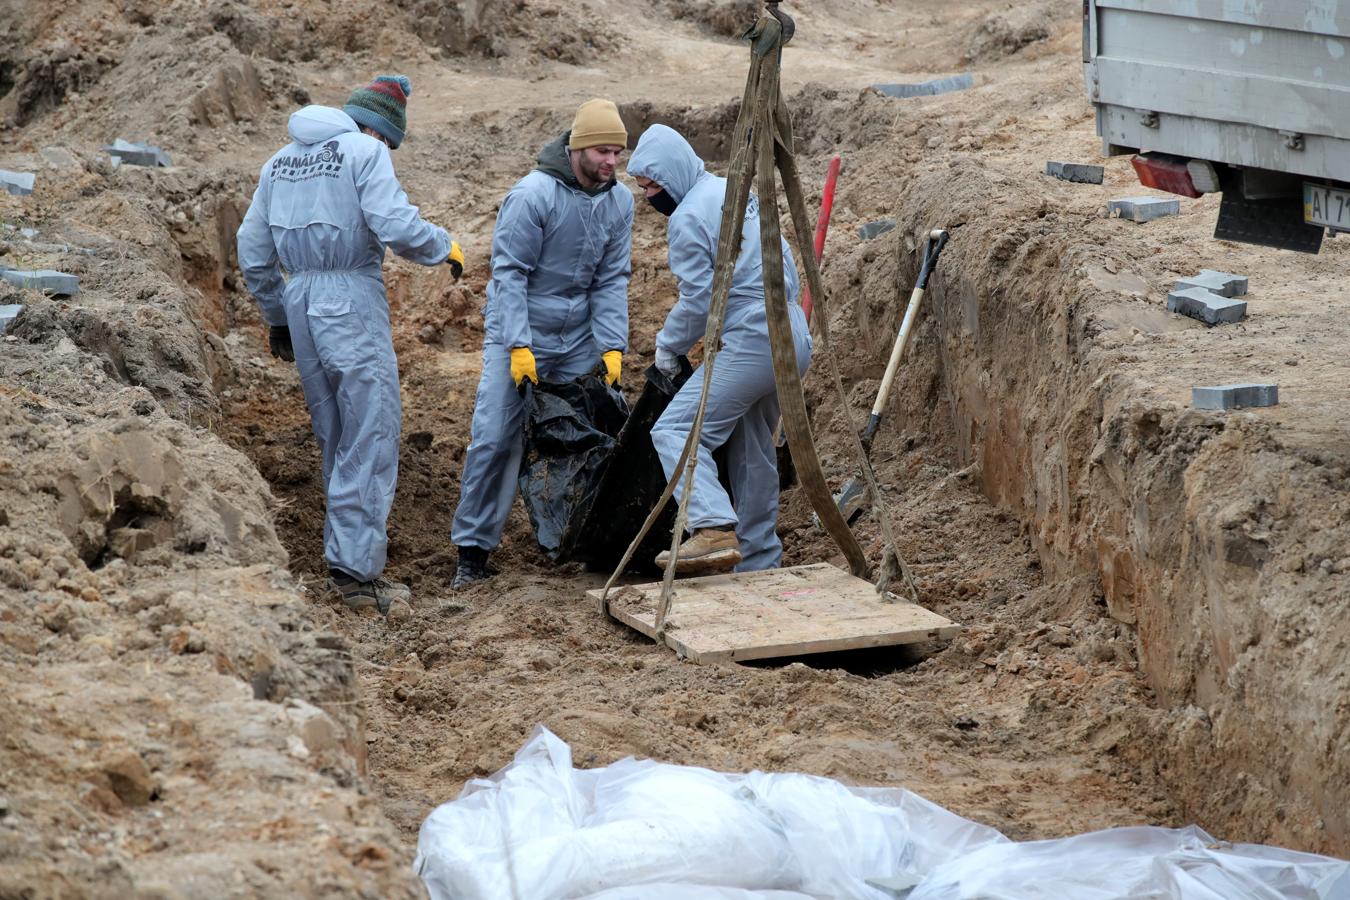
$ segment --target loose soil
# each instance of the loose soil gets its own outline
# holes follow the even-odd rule
[[[928,227],[953,231],[873,457],[925,605],[966,626],[951,643],[752,667],[695,667],[598,614],[583,595],[604,576],[546,562],[518,505],[488,583],[455,593],[449,536],[478,374],[487,261],[497,202],[585,98],[619,101],[633,133],[656,120],[679,127],[720,171],[748,57],[735,37],[755,10],[745,3],[395,3],[383,17],[352,1],[48,4],[21,18],[13,0],[0,42],[0,158],[5,168],[39,172],[34,196],[0,196],[3,264],[79,273],[84,293],[64,301],[11,290],[0,302],[27,304],[0,347],[0,669],[7,684],[0,710],[0,896],[418,895],[409,864],[421,819],[473,777],[495,771],[541,722],[572,743],[579,765],[601,765],[631,754],[718,768],[806,771],[860,784],[902,785],[1020,839],[1119,825],[1197,821],[1223,838],[1350,853],[1349,624],[1350,454],[1338,401],[1350,381],[1338,291],[1350,250],[1334,240],[1315,258],[1213,241],[1214,198],[1183,202],[1181,217],[1140,226],[1104,217],[1109,197],[1142,193],[1126,160],[1108,160],[1105,186],[1070,185],[1041,176],[1046,158],[1094,162],[1099,148],[1081,83],[1075,10],[1046,2],[1015,11],[985,0],[942,5],[835,0],[803,6],[783,70],[813,205],[830,155],[846,158],[824,265],[834,354],[849,390],[847,416],[829,386],[822,342],[806,390],[827,475],[838,485],[855,471],[846,430],[871,404]],[[316,589],[323,571],[320,466],[294,367],[271,359],[233,257],[233,236],[261,163],[284,141],[285,119],[298,102],[334,103],[379,70],[412,76],[409,137],[394,159],[410,197],[463,243],[469,262],[463,282],[391,258],[386,269],[405,408],[399,488],[390,523],[390,572],[415,590],[412,614],[394,621],[347,612]],[[625,387],[635,392],[675,288],[665,264],[664,219],[638,204]],[[1212,330],[1163,310],[1170,283],[1205,266],[1250,275],[1249,319]],[[1189,410],[1190,385],[1278,380],[1279,408],[1222,415]],[[785,492],[780,523],[788,563],[840,560],[798,490]],[[899,102],[866,87],[974,70],[972,91]],[[173,169],[112,168],[97,148],[117,136],[163,145]],[[888,215],[897,229],[862,243],[855,227]],[[878,526],[867,516],[858,531],[872,559],[880,559]]]

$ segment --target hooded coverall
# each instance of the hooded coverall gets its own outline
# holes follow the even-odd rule
[[[627,349],[628,325],[627,287],[630,275],[631,230],[634,204],[631,192],[612,181],[588,192],[575,179],[566,145],[570,132],[548,144],[538,157],[538,167],[518,182],[502,202],[493,234],[492,276],[488,289],[482,369],[452,532],[453,544],[491,551],[498,546],[515,496],[523,449],[523,401],[510,374],[510,350],[516,347],[531,348],[541,380],[566,383],[596,369],[605,351]]]
[[[779,496],[779,481],[773,431],[780,416],[765,309],[758,201],[752,196],[748,204],[721,336],[722,344],[715,364],[702,427],[688,521],[691,530],[734,524],[743,559],[736,571],[750,571],[778,567],[783,550],[776,531]],[[678,131],[654,124],[642,135],[626,169],[631,176],[648,178],[660,185],[678,205],[668,221],[669,265],[678,282],[679,296],[656,339],[657,348],[676,355],[685,355],[706,332],[726,181],[706,171],[703,162]],[[675,396],[650,435],[668,478],[672,477],[695,418],[703,384],[702,365]],[[799,305],[799,282],[792,254],[783,241],[784,277],[799,372],[805,373],[810,361],[812,344],[805,316]],[[728,473],[735,504],[720,483],[712,452],[726,443]]]
[[[324,548],[328,565],[360,581],[371,581],[383,572],[387,551],[386,522],[396,488],[401,419],[399,381],[382,270],[386,245],[408,260],[431,266],[445,261],[452,245],[448,232],[422,219],[397,180],[386,145],[363,132],[344,111],[309,105],[290,116],[289,133],[293,141],[264,164],[254,197],[237,235],[239,266],[268,326],[288,326],[313,429],[320,448],[327,505]]]

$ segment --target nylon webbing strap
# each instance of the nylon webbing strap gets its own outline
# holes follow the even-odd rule
[[[602,604],[682,479],[688,488],[682,493],[655,621],[657,640],[662,639],[672,600],[674,574],[698,461],[698,446],[732,278],[752,180],[758,179],[765,301],[777,390],[789,449],[801,483],[821,523],[843,553],[856,577],[870,578],[870,567],[859,543],[832,498],[815,446],[798,368],[784,281],[775,169],[780,172],[793,221],[799,259],[804,262],[808,284],[817,306],[821,342],[883,533],[887,551],[877,589],[884,592],[897,569],[914,597],[914,582],[897,549],[893,529],[849,409],[841,375],[830,346],[827,302],[811,247],[806,245],[813,231],[806,209],[792,150],[791,121],[780,93],[779,78],[783,37],[780,21],[766,14],[747,35],[752,45],[751,64],[732,142],[733,151],[723,206],[709,315],[704,340],[703,385],[696,415],[675,471],[657,503],[606,584],[602,596]]]

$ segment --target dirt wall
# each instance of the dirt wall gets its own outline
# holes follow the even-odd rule
[[[225,310],[187,282],[219,288],[227,259],[219,254],[232,212],[230,176],[109,168],[86,153],[67,152],[60,167],[28,154],[15,160],[40,170],[42,194],[0,200],[0,215],[37,230],[34,239],[10,228],[0,258],[12,266],[61,268],[81,277],[80,295],[51,299],[30,291],[5,290],[0,300],[25,306],[0,343],[0,681],[0,896],[33,897],[219,896],[418,895],[395,832],[364,788],[366,742],[353,655],[326,608],[314,606],[291,574],[274,525],[274,497],[253,465],[214,434],[220,391],[236,381],[223,337]]]
[[[1103,244],[1088,233],[1100,220],[1050,212],[1035,203],[992,221],[979,214],[987,197],[1008,198],[992,176],[972,163],[955,171],[918,175],[901,190],[901,224],[884,249],[899,264],[856,267],[863,299],[854,301],[842,338],[858,335],[856,308],[916,276],[915,253],[928,222],[960,224],[928,296],[930,314],[919,329],[914,363],[897,387],[899,415],[911,428],[947,431],[988,497],[1023,520],[1049,579],[1082,584],[1077,604],[1104,603],[1109,615],[1136,628],[1139,661],[1161,708],[1150,728],[1128,740],[1125,752],[1159,772],[1187,814],[1224,835],[1344,854],[1350,845],[1350,759],[1345,706],[1350,690],[1344,549],[1350,533],[1350,455],[1304,442],[1250,412],[1207,413],[1158,395],[1110,322],[1112,300],[1085,275],[1101,258]],[[870,316],[882,322],[897,321],[902,310],[896,297]],[[884,359],[884,346],[867,355],[873,365]]]

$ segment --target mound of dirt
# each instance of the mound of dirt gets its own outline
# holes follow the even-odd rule
[[[303,893],[319,882],[336,891],[415,896],[392,834],[376,806],[353,790],[366,762],[352,660],[342,639],[320,626],[313,607],[299,599],[267,512],[268,491],[246,460],[220,442],[162,414],[145,390],[105,385],[97,396],[75,406],[13,386],[0,393],[0,440],[17,451],[6,463],[0,493],[0,676],[7,686],[0,704],[0,764],[7,773],[0,824],[0,892],[22,895],[39,884],[47,896],[86,892],[93,883],[125,896],[196,881],[225,884],[247,871],[245,883],[258,893]],[[59,353],[44,378],[70,377]]]
[[[986,64],[995,62],[1018,53],[1031,45],[1047,40],[1060,19],[1062,4],[1051,2],[1011,5],[1006,8],[983,16],[966,27],[964,38],[965,45],[962,59],[964,63]]]
[[[738,38],[753,26],[763,7],[753,0],[732,0],[728,2],[716,2],[712,0],[666,0],[666,6],[671,16],[677,19],[693,21],[710,34],[728,38]]]

